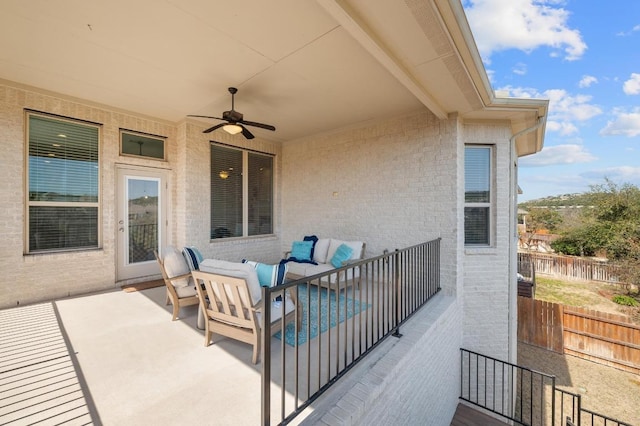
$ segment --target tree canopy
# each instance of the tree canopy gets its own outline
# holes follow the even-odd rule
[[[592,205],[582,210],[581,219],[577,225],[571,228],[565,228],[561,233],[562,237],[555,241],[551,246],[558,252],[574,255],[593,256],[603,252],[607,257],[627,270],[627,279],[637,283],[640,277],[640,188],[631,184],[618,185],[606,179],[604,184],[592,186],[588,194]]]

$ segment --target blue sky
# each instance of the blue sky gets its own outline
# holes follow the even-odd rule
[[[591,185],[605,183],[605,177],[617,183],[629,183],[640,186],[640,0],[463,0],[467,18],[494,90],[498,96],[546,98],[550,100],[544,148],[540,153],[519,159],[519,184],[524,192],[518,197],[521,201],[562,194],[587,192]]]

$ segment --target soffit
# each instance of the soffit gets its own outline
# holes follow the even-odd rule
[[[508,113],[525,122],[538,113],[538,109],[506,107],[492,110],[493,97],[458,0],[379,0],[328,0],[308,1],[290,0],[223,2],[204,0],[112,0],[105,2],[74,0],[3,0],[0,4],[0,78],[174,122],[182,121],[189,114],[219,116],[232,105],[227,87],[239,87],[235,106],[247,119],[276,125],[276,132],[250,128],[257,136],[276,141],[286,141],[365,121],[400,115],[426,107],[442,119],[452,112],[474,119],[504,119]]]

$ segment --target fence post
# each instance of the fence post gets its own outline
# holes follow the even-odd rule
[[[271,322],[271,311],[270,313],[271,303],[265,303],[271,299],[270,291],[268,287],[261,287],[262,291],[262,326],[260,335],[261,343],[261,354],[262,370],[261,379],[262,395],[261,400],[262,404],[261,417],[261,424],[265,426],[270,425],[270,409],[271,403],[270,398],[271,376],[271,360],[270,358],[271,352],[270,348],[271,344],[270,326]]]
[[[394,332],[392,335],[399,338],[403,336],[400,332],[401,304],[400,272],[401,268],[400,261],[400,253],[398,249],[395,250],[394,261],[395,265],[394,272],[394,290],[396,301],[395,328]]]

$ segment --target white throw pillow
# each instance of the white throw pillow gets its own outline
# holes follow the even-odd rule
[[[314,252],[313,260],[318,263],[327,263],[327,256],[330,243],[331,239],[318,239],[315,245]]]

